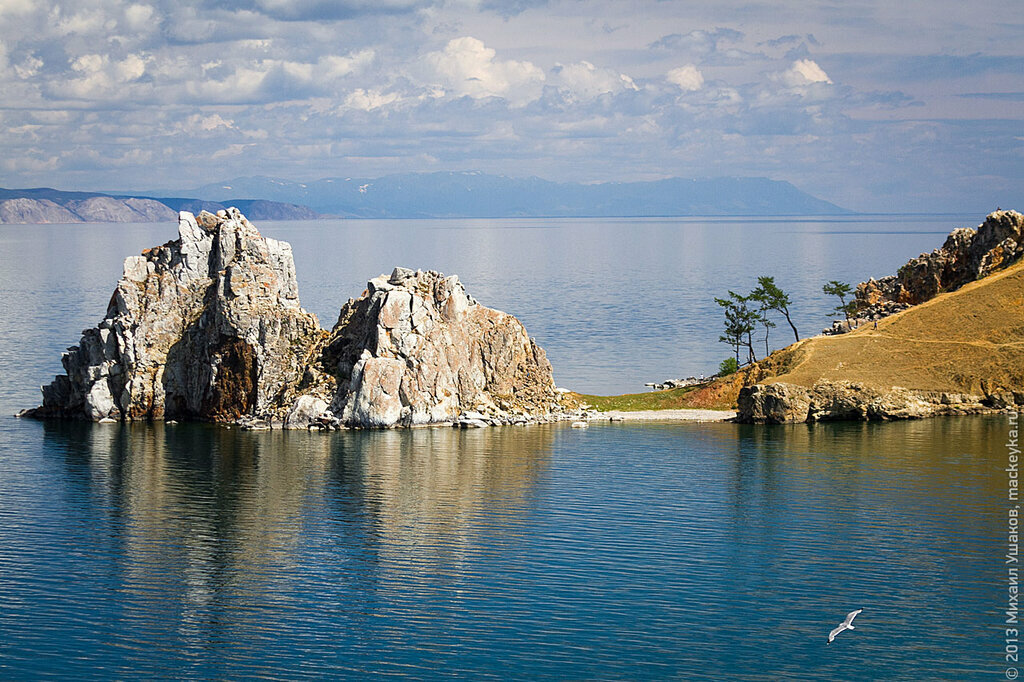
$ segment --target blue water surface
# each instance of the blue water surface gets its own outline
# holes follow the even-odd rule
[[[244,432],[203,425],[42,423],[0,417],[0,679],[158,679],[444,678],[467,679],[988,679],[1005,677],[1003,624],[1007,602],[1006,415],[896,423],[757,427],[728,424],[596,424],[585,431],[557,425],[492,429],[317,433]],[[293,242],[303,303],[329,326],[343,300],[359,294],[367,278],[398,264],[457,272],[480,302],[516,313],[547,350],[560,384],[591,391],[642,390],[642,381],[700,371],[728,353],[717,347],[717,311],[708,298],[772,272],[800,303],[797,326],[809,331],[828,322],[821,281],[885,275],[966,220],[881,218],[870,221],[353,221],[261,224],[264,233]],[[7,415],[38,402],[38,386],[59,370],[59,352],[101,317],[125,256],[174,237],[174,225],[82,225],[78,226],[0,226],[0,307],[0,412]],[[855,629],[826,646],[826,634],[853,608],[864,608]]]

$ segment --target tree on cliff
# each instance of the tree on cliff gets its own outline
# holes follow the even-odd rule
[[[760,312],[749,307],[750,297],[737,294],[730,290],[726,299],[715,298],[715,302],[722,308],[725,316],[724,331],[719,340],[733,347],[737,363],[739,363],[739,352],[741,347],[746,347],[748,351],[748,362],[756,362],[757,358],[754,349],[752,335],[762,316]]]
[[[851,300],[848,304],[844,299],[853,292],[852,287],[847,283],[833,280],[823,285],[823,294],[838,296],[841,303],[833,308],[834,312],[843,314],[846,321],[848,329],[852,328],[850,320],[850,315],[856,311],[856,300]]]
[[[774,277],[760,276],[758,280],[758,286],[750,293],[749,298],[760,303],[763,311],[774,310],[783,314],[794,333],[796,342],[800,340],[797,329],[791,318],[789,308],[791,301],[787,293],[775,284]],[[766,324],[766,349],[767,347],[767,336],[768,330]]]

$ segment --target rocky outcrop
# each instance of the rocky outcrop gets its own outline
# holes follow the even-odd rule
[[[98,327],[84,331],[80,345],[70,348],[61,360],[66,372],[43,389],[43,404],[34,415],[129,420],[187,417],[226,422],[247,415],[269,413],[278,407],[279,395],[301,378],[308,350],[322,334],[315,317],[301,309],[290,245],[264,237],[235,209],[219,215],[182,213],[179,218],[179,239],[125,260],[123,274]]]
[[[910,305],[916,305],[932,298],[940,292],[955,290],[969,282],[974,281],[1017,262],[1024,253],[1024,215],[1014,211],[997,210],[989,215],[977,229],[959,228],[950,233],[942,247],[913,259],[899,269],[896,275],[877,280],[872,279],[858,285],[856,295],[858,308],[862,310],[888,302]]]
[[[457,421],[460,415],[472,411],[503,423],[548,416],[560,408],[550,365],[544,352],[528,335],[522,324],[512,315],[482,306],[467,294],[458,276],[396,268],[393,272],[370,280],[363,295],[345,304],[315,367],[309,374],[310,391],[330,404],[330,410],[344,425],[370,427],[407,426]]]
[[[66,372],[43,389],[43,404],[27,416],[125,420],[186,418],[237,423],[253,428],[295,428],[384,427],[447,423],[462,425],[513,423],[561,418],[562,410],[546,356],[514,316],[482,306],[467,294],[458,277],[401,268],[371,280],[362,296],[345,304],[331,333],[321,330],[315,317],[301,308],[290,245],[263,237],[236,208],[215,214],[179,214],[179,239],[128,258],[104,319],[61,359]]]
[[[743,423],[778,424],[842,420],[879,420],[912,419],[946,415],[961,415],[983,413],[1024,403],[1024,394],[1001,391],[981,396],[956,393],[918,391],[897,387],[883,391],[867,387],[861,383],[820,381],[810,388],[788,383],[758,384],[740,389],[736,421]]]

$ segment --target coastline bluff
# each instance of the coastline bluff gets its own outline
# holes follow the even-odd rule
[[[895,276],[860,284],[857,302],[877,307],[886,303],[899,304],[903,309],[877,317],[877,327],[866,324],[840,335],[807,338],[775,353],[743,373],[737,399],[738,421],[756,423],[812,422],[830,420],[887,420],[990,412],[1024,406],[1024,305],[1020,304],[1024,287],[1024,216],[1014,211],[997,211],[989,215],[977,231],[965,228],[954,230],[940,249],[911,260]]]
[[[484,307],[469,296],[457,277],[396,268],[393,274],[372,279],[362,296],[345,304],[331,333],[320,328],[317,317],[301,308],[291,245],[265,237],[235,208],[215,214],[180,212],[177,239],[128,258],[103,320],[61,357],[65,373],[43,388],[43,404],[22,416],[124,421],[187,419],[239,424],[251,428],[292,428],[389,427],[452,422],[465,426],[557,419],[560,408],[549,361],[514,316]]]

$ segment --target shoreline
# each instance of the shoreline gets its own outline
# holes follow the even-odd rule
[[[686,409],[663,409],[659,410],[625,411],[621,410],[611,410],[597,413],[597,417],[590,421],[599,421],[607,419],[609,421],[681,421],[704,422],[722,422],[734,419],[737,414],[734,410]]]

